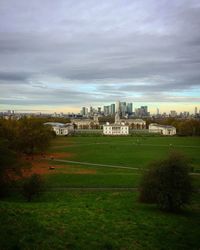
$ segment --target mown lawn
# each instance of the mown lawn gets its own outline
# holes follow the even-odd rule
[[[30,203],[25,202],[21,197],[12,197],[0,203],[0,249],[101,249],[167,249],[188,249],[198,250],[200,246],[199,241],[200,236],[199,225],[200,218],[199,213],[199,196],[193,197],[192,204],[188,207],[180,214],[176,214],[164,213],[160,211],[153,205],[144,205],[137,202],[137,193],[129,192],[54,192],[50,193],[46,193],[41,197]]]
[[[127,166],[133,168],[138,168],[138,170],[102,167],[103,166],[93,166],[59,162],[55,162],[49,161],[49,164],[55,164],[63,167],[61,170],[67,169],[69,173],[68,174],[58,173],[54,175],[50,174],[45,177],[48,186],[73,187],[138,187],[143,172],[148,166],[150,162],[166,157],[171,151],[178,151],[184,154],[189,160],[191,165],[196,172],[200,171],[200,141],[199,137],[57,137],[52,143],[52,145],[49,151],[53,153],[69,153],[65,160],[72,160],[81,162],[85,162],[123,166]],[[200,176],[193,176],[195,186],[200,188]],[[92,171],[89,173],[86,171]]]
[[[200,153],[200,137],[62,137],[58,138],[58,136],[53,142],[51,147],[50,152],[66,152],[71,153],[71,160],[96,163],[118,165],[141,168],[146,168],[151,161],[165,157],[168,153],[172,151],[176,151],[181,152],[189,158],[192,166],[195,168],[200,169]]]
[[[64,174],[59,174],[52,175],[47,175],[43,178],[45,178],[46,186],[49,187],[97,187],[101,188],[112,187],[130,187],[128,188],[138,187],[141,177],[141,175],[131,174]]]

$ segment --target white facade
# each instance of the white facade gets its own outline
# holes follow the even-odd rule
[[[103,134],[106,135],[128,135],[129,133],[129,127],[125,125],[111,124],[112,125],[105,124],[107,125],[103,125]]]
[[[52,128],[56,134],[57,135],[63,135],[64,136],[69,134],[69,129],[66,127],[53,126]]]
[[[72,124],[67,124],[52,122],[48,122],[43,125],[49,125],[53,128],[52,129],[56,134],[57,135],[65,136],[73,132],[74,130],[74,128]]]
[[[153,123],[149,125],[149,132],[152,133],[158,133],[164,135],[169,135],[171,136],[176,134],[176,128],[172,126],[166,125],[161,125],[154,123]]]
[[[146,121],[145,121],[141,119],[120,119],[121,124],[122,122],[126,124],[124,125],[128,125],[130,128],[135,129],[145,129],[146,127]]]

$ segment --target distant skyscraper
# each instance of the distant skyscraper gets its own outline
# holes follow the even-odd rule
[[[86,107],[82,107],[81,114],[81,115],[85,116],[88,115],[88,109]]]
[[[120,112],[121,111],[120,108],[120,102],[118,100],[116,103],[116,112]]]
[[[139,108],[135,108],[135,116],[137,116],[137,118],[140,114],[140,109]]]
[[[144,115],[147,115],[148,111],[148,107],[146,106],[141,106],[142,112],[143,110]]]
[[[157,115],[159,115],[159,108],[157,108]]]
[[[101,107],[98,107],[98,113],[101,113]]]
[[[121,111],[120,106],[120,102],[118,102],[116,103],[116,107],[115,120],[115,124],[120,124],[120,117],[121,113],[120,115]]]
[[[131,103],[127,103],[127,112],[129,115],[132,114],[133,110],[133,104]]]
[[[110,105],[111,109],[111,115],[114,115],[115,113],[115,104],[112,104]]]
[[[148,116],[148,107],[146,106],[141,106],[140,111],[140,115],[143,116],[141,117]]]
[[[125,115],[127,111],[126,102],[120,102],[120,107],[122,116],[126,116]]]
[[[148,107],[149,106],[142,106],[139,108],[135,109],[135,115],[138,117],[145,117],[149,116]]]
[[[184,111],[182,114],[184,118],[190,117],[188,116],[190,115],[188,111]]]
[[[105,116],[109,115],[110,111],[110,106],[104,106],[104,115],[107,115]]]
[[[90,109],[89,112],[91,116],[93,113],[93,108],[94,107],[90,106]]]
[[[195,107],[195,109],[194,114],[197,115],[198,111],[197,107]]]

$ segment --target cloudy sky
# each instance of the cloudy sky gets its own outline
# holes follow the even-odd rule
[[[159,106],[161,111],[168,111],[172,109],[193,111],[195,106],[200,107],[200,0],[194,0],[100,0],[59,0],[55,1],[49,0],[0,0],[0,109],[55,111],[77,111],[79,107],[91,105],[96,106],[114,102],[117,100],[133,102],[135,107],[148,104],[152,112]]]

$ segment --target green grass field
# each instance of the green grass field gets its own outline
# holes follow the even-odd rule
[[[183,153],[190,158],[192,165],[197,168],[200,168],[199,164],[200,160],[200,138],[196,137],[192,138],[193,137],[68,137],[70,138],[62,137],[55,139],[51,148],[51,151],[56,152],[67,152],[72,153],[71,159],[74,160],[89,162],[106,164],[119,165],[123,165],[133,167],[144,168],[148,165],[150,161],[157,159],[162,158],[168,153],[173,150],[179,151]]]
[[[0,249],[95,249],[150,249],[154,250],[165,249],[188,249],[198,250],[200,233],[199,230],[199,197],[194,197],[191,205],[184,210],[182,214],[176,215],[162,212],[152,205],[144,205],[137,202],[137,194],[132,192],[54,192],[45,194],[31,203],[27,203],[20,197],[12,197],[0,203]]]
[[[101,188],[138,187],[143,172],[151,161],[165,157],[171,150],[177,150],[187,156],[197,175],[193,175],[193,182],[196,187],[200,187],[200,177],[197,172],[200,167],[200,138],[182,137],[106,137],[57,137],[52,143],[49,153],[68,153],[66,157],[61,159],[73,161],[93,163],[107,165],[120,166],[116,168],[101,166],[84,165],[79,163],[58,162],[54,160],[48,160],[49,164],[59,166],[59,171],[44,175],[47,189],[41,197],[35,199],[30,203],[26,202],[22,196],[14,193],[9,197],[0,202],[0,249],[78,249],[82,250],[99,249],[119,249],[123,250],[160,249],[184,249],[200,250],[199,240],[200,236],[199,224],[200,220],[200,197],[199,193],[194,194],[190,205],[186,206],[180,215],[161,212],[153,205],[145,205],[138,202],[138,192],[111,190],[84,190],[85,187]],[[83,190],[68,190],[67,187],[74,187],[83,188]],[[128,169],[118,168],[122,166],[138,169]],[[59,192],[54,188],[63,188]]]
[[[134,169],[127,169],[113,168],[98,166],[93,166],[59,162],[55,162],[59,165],[71,170],[72,174],[65,175],[61,174],[51,175],[47,175],[46,178],[47,184],[51,186],[84,187],[134,187],[138,186],[143,171],[148,167],[149,163],[167,156],[172,151],[177,151],[185,155],[196,172],[200,171],[200,138],[196,137],[132,137],[58,137],[53,142],[49,152],[60,153],[66,152],[71,154],[64,159],[72,161],[85,162],[98,164],[102,164],[122,166],[133,168],[138,168],[138,170]],[[92,170],[96,173],[84,174],[73,174],[78,170]],[[199,186],[198,177],[194,177],[196,186]],[[54,162],[50,162],[50,164],[56,164]]]

